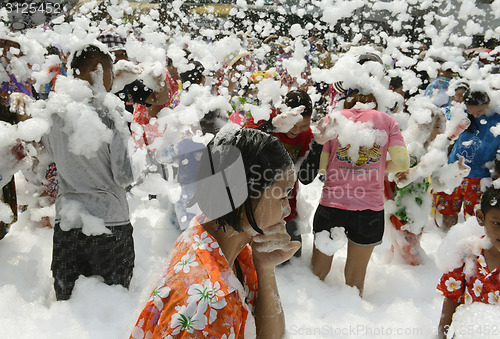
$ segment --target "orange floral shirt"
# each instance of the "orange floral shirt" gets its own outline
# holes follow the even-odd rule
[[[244,287],[233,272],[215,239],[197,222],[179,237],[171,253],[166,272],[141,313],[130,337],[131,339],[146,338],[208,338],[227,339],[244,338],[246,321],[249,314],[255,303],[257,288],[257,275],[253,265],[251,247],[247,244],[238,257],[238,261],[243,277]]]

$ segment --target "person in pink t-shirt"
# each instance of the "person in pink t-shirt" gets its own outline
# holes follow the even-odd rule
[[[325,143],[322,150],[319,173],[325,176],[323,191],[313,220],[313,231],[315,238],[312,260],[313,271],[321,280],[325,279],[330,270],[333,256],[329,251],[318,249],[316,240],[320,232],[327,231],[331,238],[335,238],[334,228],[343,227],[348,240],[348,248],[345,275],[347,285],[357,287],[362,295],[367,265],[374,247],[381,243],[384,230],[384,172],[399,172],[409,168],[409,158],[404,141],[397,123],[390,115],[377,111],[377,104],[374,95],[363,95],[355,90],[348,97],[343,111],[330,113],[329,118],[335,120],[334,127],[337,137]],[[391,160],[387,160],[387,152],[389,152]],[[355,148],[358,152],[352,152],[351,147]]]

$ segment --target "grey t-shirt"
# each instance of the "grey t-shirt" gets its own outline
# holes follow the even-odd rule
[[[126,195],[125,187],[132,183],[133,179],[132,170],[127,147],[127,136],[117,129],[114,122],[104,109],[95,109],[104,124],[112,131],[112,138],[110,142],[103,142],[91,158],[72,152],[69,146],[69,135],[65,132],[64,119],[58,114],[52,114],[52,124],[50,132],[42,137],[42,141],[50,155],[56,164],[59,178],[59,192],[56,202],[56,221],[60,221],[62,229],[87,227],[87,223],[95,223],[97,218],[102,219],[105,226],[117,226],[129,223],[129,210]]]

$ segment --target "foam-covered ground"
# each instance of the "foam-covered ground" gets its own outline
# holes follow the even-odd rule
[[[137,317],[154,286],[166,257],[180,231],[173,224],[166,199],[151,200],[136,190],[129,197],[136,248],[136,265],[130,291],[118,286],[108,286],[99,282],[97,278],[79,278],[71,300],[63,302],[55,302],[50,269],[52,238],[52,230],[39,227],[29,219],[29,212],[22,213],[19,220],[0,244],[0,332],[2,338],[126,338]],[[289,338],[432,338],[436,333],[443,300],[434,290],[441,273],[436,264],[436,253],[445,235],[429,221],[422,238],[422,246],[426,252],[425,264],[415,267],[404,265],[391,256],[390,243],[388,239],[374,251],[367,273],[364,298],[360,298],[356,290],[343,284],[343,269],[346,253],[346,246],[336,254],[330,275],[322,283],[309,270],[312,242],[311,234],[304,235],[303,256],[292,260],[291,264],[277,269],[277,277],[285,314]],[[320,182],[316,182],[302,189],[299,201],[299,209],[311,218],[319,196]],[[471,313],[475,323],[484,310],[477,308]],[[461,315],[461,323],[469,321],[471,317]]]

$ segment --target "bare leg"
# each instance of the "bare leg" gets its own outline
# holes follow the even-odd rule
[[[313,245],[312,262],[312,269],[313,273],[317,276],[323,281],[326,277],[330,271],[333,258],[333,256],[329,256],[323,253],[319,250]]]
[[[443,215],[443,226],[445,230],[446,231],[447,231],[458,222],[458,215]]]
[[[371,256],[374,246],[360,246],[353,243],[349,241],[348,244],[347,255],[347,259],[345,267],[345,276],[346,284],[353,287],[357,287],[362,297],[363,291],[365,278],[367,266]]]

